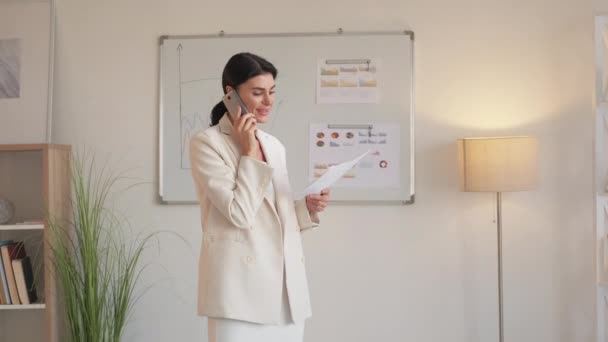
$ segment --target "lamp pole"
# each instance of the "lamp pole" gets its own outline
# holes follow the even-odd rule
[[[504,342],[503,315],[503,290],[502,267],[502,227],[501,192],[496,192],[497,206],[497,240],[498,262],[498,300],[499,322],[499,342]]]

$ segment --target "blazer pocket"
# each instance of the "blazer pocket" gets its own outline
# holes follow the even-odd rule
[[[211,242],[221,241],[224,242],[242,242],[243,237],[240,228],[230,227],[216,227],[204,235],[207,235],[207,240]]]
[[[241,228],[235,227],[224,217],[216,210],[210,210],[207,218],[206,223],[208,238],[209,242],[220,241],[232,241],[234,242],[242,240],[241,232]]]

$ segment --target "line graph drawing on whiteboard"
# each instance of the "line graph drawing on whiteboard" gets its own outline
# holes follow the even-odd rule
[[[213,108],[222,97],[221,90],[217,89],[220,79],[211,79],[209,80],[200,80],[196,82],[182,83],[181,88],[180,120],[181,164],[181,169],[190,169],[190,156],[188,150],[191,138],[199,131],[209,127],[210,123],[210,115]]]
[[[176,50],[178,57],[178,70],[179,112],[180,162],[180,169],[190,169],[189,150],[189,142],[193,135],[197,132],[208,127],[210,122],[209,117],[212,109],[222,96],[221,85],[221,78],[217,77],[203,77],[191,80],[182,80],[182,52],[183,48],[180,43]]]
[[[191,137],[199,131],[209,127],[210,123],[210,114],[212,109],[222,97],[222,93],[220,87],[221,79],[206,79],[181,83],[180,109],[181,169],[190,169],[189,150],[189,144]]]

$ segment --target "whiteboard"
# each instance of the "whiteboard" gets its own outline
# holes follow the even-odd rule
[[[326,134],[332,134],[331,127],[357,129],[379,127],[397,127],[398,139],[393,140],[396,160],[389,165],[399,170],[390,186],[348,186],[340,180],[332,190],[332,202],[348,204],[367,203],[390,204],[412,204],[414,199],[414,35],[411,31],[395,32],[262,34],[185,36],[161,36],[160,41],[159,187],[160,203],[196,203],[197,199],[191,173],[188,152],[190,138],[198,131],[209,127],[209,112],[222,99],[221,74],[230,56],[240,52],[249,52],[260,55],[273,63],[278,70],[275,101],[269,122],[259,127],[278,138],[287,149],[287,165],[293,192],[303,190],[313,179],[310,162],[315,152],[311,127],[318,127],[319,123],[330,125]],[[377,76],[377,100],[372,103],[318,103],[319,62],[371,60],[378,63]],[[344,161],[355,156],[344,154]]]

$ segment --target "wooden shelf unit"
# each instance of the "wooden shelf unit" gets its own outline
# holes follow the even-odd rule
[[[53,273],[53,264],[51,260],[49,218],[61,219],[71,217],[71,178],[70,163],[71,147],[66,145],[44,144],[0,145],[0,196],[11,200],[15,205],[15,214],[12,221],[0,226],[0,240],[12,239],[16,241],[24,241],[26,253],[31,257],[39,301],[28,305],[0,305],[0,341],[45,342],[61,342],[63,334],[58,323],[62,321],[57,303],[57,286]],[[41,221],[43,222],[24,225],[16,223],[25,221]]]

